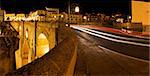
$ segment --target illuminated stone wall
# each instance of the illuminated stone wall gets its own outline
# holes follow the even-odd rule
[[[150,2],[138,1],[132,1],[132,22],[138,22],[143,24],[144,25],[150,25]]]
[[[11,22],[12,26],[19,32],[20,43],[19,41],[19,48],[16,52],[15,54],[16,56],[16,65],[17,69],[29,63],[35,59],[40,57],[44,55],[44,54],[48,52],[47,50],[48,50],[52,49],[55,45],[55,31],[56,23],[41,22],[37,22],[36,35],[36,53],[35,50],[35,22],[24,22],[24,23],[20,21],[21,22],[17,21],[19,22]]]

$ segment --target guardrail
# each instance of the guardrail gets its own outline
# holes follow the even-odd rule
[[[60,28],[59,30],[64,30],[64,29],[66,30],[62,33],[65,34],[66,34],[66,35],[62,41],[55,47],[46,54],[40,58],[39,58],[28,64],[22,67],[17,70],[14,71],[7,74],[5,75],[8,76],[24,76],[37,75],[44,76],[42,75],[46,76],[48,75],[55,76],[63,76],[61,75],[68,76],[73,76],[74,70],[75,65],[77,56],[77,38],[74,32],[69,28]],[[61,35],[60,33],[59,35]]]

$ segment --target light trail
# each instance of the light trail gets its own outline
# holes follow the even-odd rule
[[[113,38],[109,38],[110,37],[104,36],[104,35],[96,34],[96,33],[93,33],[93,32],[101,33],[97,31],[92,30],[93,32],[90,32],[91,30],[90,31],[86,31],[90,29],[85,29],[85,28],[82,28],[77,26],[71,26],[73,28],[89,34],[94,36],[96,36],[101,38],[106,39],[111,41],[114,41],[114,42],[126,43],[126,44],[139,45],[139,46],[146,46],[146,47],[150,47],[150,45],[149,44],[142,44],[142,43],[132,42],[132,41],[124,41],[125,40],[113,39]],[[106,35],[112,36],[110,34],[105,34]],[[114,37],[116,37],[115,35]],[[102,33],[101,34],[102,34]],[[103,33],[104,34],[104,33]]]

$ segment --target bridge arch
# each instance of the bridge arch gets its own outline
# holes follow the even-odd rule
[[[37,45],[36,49],[37,47],[36,53],[36,57],[40,57],[47,53],[47,51],[48,53],[50,49],[49,46],[49,41],[45,34],[44,33],[40,33],[37,37]]]
[[[45,36],[48,40],[49,42],[49,34],[45,28],[45,30],[43,29],[39,29],[37,30],[37,34],[36,39],[37,37],[38,39],[39,35],[44,34]]]

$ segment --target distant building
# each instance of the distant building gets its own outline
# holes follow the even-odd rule
[[[100,21],[101,23],[104,22],[104,19],[106,15],[104,14],[100,14]]]
[[[91,15],[90,18],[90,22],[96,22],[98,19],[97,15]]]
[[[21,13],[23,14],[16,14],[15,21],[20,21],[25,19],[25,14]]]
[[[45,17],[46,19],[45,15],[46,17],[46,11],[44,10],[37,10],[34,12],[30,12],[28,19],[31,20],[29,19],[33,20],[44,21],[46,20]]]
[[[100,22],[105,21],[103,20],[107,17],[103,14],[100,13],[96,14],[86,14],[87,18],[87,21],[90,22]]]
[[[46,6],[46,10],[37,10],[33,12],[30,12],[29,16],[29,20],[30,19],[41,21],[57,21],[59,18],[59,9],[57,8],[47,8]]]
[[[59,8],[47,8],[46,6],[46,11],[47,11],[53,14],[59,14]]]
[[[72,14],[70,16],[70,22],[73,23],[77,24],[82,22],[82,15]]]
[[[55,21],[59,20],[60,15],[59,12],[59,8],[47,8],[46,6],[46,21]]]
[[[64,20],[66,23],[79,24],[81,23],[83,18],[82,19],[82,15],[78,14],[70,14],[70,19],[67,13],[63,13],[62,15],[64,16]]]
[[[47,15],[46,16],[46,21],[55,21],[59,20],[60,16],[60,14],[49,14]]]

